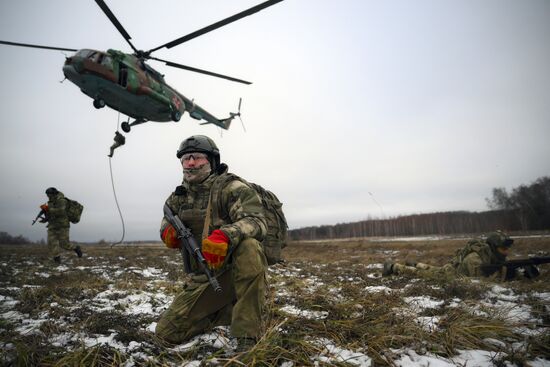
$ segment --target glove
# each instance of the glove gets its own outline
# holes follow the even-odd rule
[[[174,249],[180,248],[181,244],[181,240],[177,237],[177,233],[175,229],[172,225],[168,223],[168,225],[162,230],[161,234],[161,238],[164,243],[165,243],[166,247]]]
[[[204,257],[208,264],[209,268],[214,270],[218,269],[222,266],[224,261],[227,254],[228,246],[229,239],[225,233],[220,230],[214,230],[207,238],[203,239],[202,244],[202,250]]]
[[[49,208],[48,209],[48,204],[42,204],[41,206],[40,204],[40,209],[47,213]]]

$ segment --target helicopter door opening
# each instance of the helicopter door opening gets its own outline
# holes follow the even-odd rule
[[[118,84],[125,88],[126,88],[128,75],[127,65],[123,64],[124,63],[119,63],[119,71]]]

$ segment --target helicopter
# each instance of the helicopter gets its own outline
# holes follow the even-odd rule
[[[213,124],[224,129],[228,129],[233,119],[240,116],[241,98],[238,103],[238,112],[230,112],[227,118],[219,119],[167,84],[163,75],[147,64],[145,60],[153,60],[166,63],[165,65],[249,85],[251,82],[225,75],[176,63],[151,56],[152,53],[162,48],[171,48],[240,19],[258,12],[284,0],[269,0],[179,38],[147,51],[139,50],[132,44],[130,36],[103,0],[94,0],[133,50],[132,54],[112,49],[101,51],[90,49],[77,49],[20,43],[0,40],[0,44],[16,46],[75,52],[72,56],[67,57],[62,68],[65,78],[72,82],[85,94],[93,99],[93,106],[98,109],[108,106],[134,119],[134,121],[123,122],[121,127],[124,132],[129,133],[132,127],[150,121],[160,122],[179,121],[187,110],[191,118],[206,121],[200,124]]]

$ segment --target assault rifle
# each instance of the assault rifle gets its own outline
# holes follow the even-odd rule
[[[513,279],[516,275],[516,270],[520,268],[524,270],[524,276],[530,279],[535,277],[540,274],[538,268],[535,266],[542,264],[550,263],[550,257],[549,256],[545,257],[533,257],[526,259],[519,259],[506,261],[500,264],[482,264],[481,269],[482,275],[489,276],[502,269],[504,266],[506,269],[506,273],[503,280],[509,280]]]
[[[206,259],[204,257],[191,232],[173,212],[171,208],[166,203],[163,208],[164,216],[169,223],[174,227],[177,233],[177,237],[181,240],[182,244],[180,247],[180,251],[184,260],[184,263],[186,272],[191,272],[191,267],[188,261],[189,256],[192,256],[196,261],[200,268],[206,275],[210,284],[215,292],[221,292],[222,290],[215,276],[210,271],[207,265]]]
[[[43,223],[47,221],[47,212],[43,209],[41,209],[35,219],[33,220],[31,225],[33,225],[37,222],[36,221],[40,219],[40,222]]]

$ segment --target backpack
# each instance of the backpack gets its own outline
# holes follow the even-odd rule
[[[267,224],[267,232],[265,237],[261,244],[269,266],[281,262],[281,250],[287,246],[287,231],[288,227],[286,219],[282,210],[282,204],[274,193],[257,184],[251,183],[233,174],[229,173],[223,175],[221,179],[216,180],[213,185],[211,191],[211,200],[218,200],[218,195],[223,187],[231,181],[238,180],[245,183],[255,190],[261,199],[262,205],[264,210],[264,214]]]
[[[65,199],[67,202],[66,210],[67,216],[70,222],[75,224],[79,222],[84,206],[77,201],[66,198]]]
[[[471,253],[474,252],[478,254],[482,260],[486,261],[487,257],[491,255],[488,253],[487,246],[482,239],[471,239],[464,248],[457,250],[454,258],[452,261],[454,267],[458,267],[464,260],[465,257]]]
[[[273,265],[282,261],[281,250],[287,246],[287,233],[288,227],[286,219],[282,210],[282,204],[274,193],[257,184],[249,183],[250,186],[257,192],[261,199],[264,209],[264,213],[267,224],[267,233],[262,245],[269,265]]]

